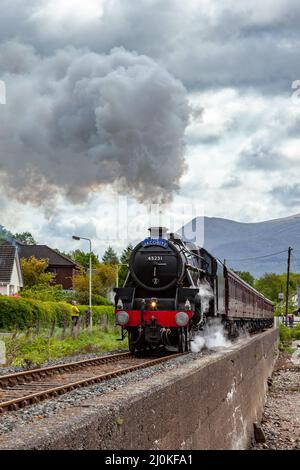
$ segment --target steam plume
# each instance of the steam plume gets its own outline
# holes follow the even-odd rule
[[[0,44],[0,65],[7,87],[7,104],[1,107],[0,146],[0,182],[8,195],[22,202],[28,201],[36,205],[44,204],[59,195],[64,195],[74,202],[84,201],[88,194],[109,185],[121,192],[130,193],[141,201],[169,201],[178,187],[180,178],[185,170],[184,149],[184,135],[189,117],[189,109],[183,85],[149,57],[130,52],[122,48],[115,48],[108,54],[98,54],[69,47],[58,51],[52,56],[43,58],[37,55],[34,49],[17,41]]]
[[[226,338],[226,333],[223,325],[219,319],[213,319],[205,325],[204,330],[196,335],[193,339],[191,343],[191,352],[197,353],[201,351],[205,346],[207,349],[224,348],[231,346],[231,342]]]

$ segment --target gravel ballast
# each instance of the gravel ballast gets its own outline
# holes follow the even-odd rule
[[[95,385],[77,389],[60,396],[17,411],[13,411],[0,416],[0,435],[10,432],[20,426],[27,426],[31,422],[48,417],[68,407],[79,406],[80,402],[84,400],[100,394],[106,393],[133,382],[138,382],[159,373],[161,374],[165,371],[183,365],[192,360],[195,360],[213,353],[214,351],[203,350],[201,353],[193,353],[180,357],[174,358],[160,364],[144,369],[139,370]],[[57,361],[49,361],[46,365],[51,365],[74,361],[82,359],[87,359],[100,356],[90,355],[85,355],[75,356]],[[16,368],[12,371],[10,367],[5,373],[15,372]]]
[[[265,437],[265,442],[255,444],[252,449],[259,450],[263,449],[278,450],[300,450],[300,365],[294,364],[286,354],[281,353],[279,357],[271,380],[263,416],[261,423],[261,428]]]
[[[99,353],[78,354],[70,356],[65,356],[60,358],[52,359],[41,364],[32,364],[29,366],[9,366],[0,368],[0,376],[8,374],[12,374],[18,372],[26,371],[43,367],[48,367],[68,363],[76,362],[82,360],[89,359],[93,359],[109,355],[121,353],[127,351],[124,349],[114,350],[114,351]]]

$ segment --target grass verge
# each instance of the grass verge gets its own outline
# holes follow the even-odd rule
[[[295,328],[290,328],[284,324],[280,324],[279,330],[280,332],[280,337],[279,350],[282,351],[289,353],[287,354],[292,354],[296,350],[290,346],[294,340],[300,340],[300,327],[298,324]]]
[[[121,334],[112,329],[107,332],[100,330],[99,327],[94,327],[93,331],[84,330],[80,332],[77,337],[67,336],[63,340],[59,338],[59,330],[54,337],[50,338],[42,334],[31,339],[24,334],[14,335],[10,337],[0,338],[5,341],[6,349],[7,365],[20,366],[29,366],[42,363],[54,359],[77,354],[94,353],[100,353],[112,351],[118,349],[127,349],[127,341],[117,341]]]

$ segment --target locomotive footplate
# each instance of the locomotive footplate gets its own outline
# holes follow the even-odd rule
[[[160,328],[158,324],[157,326],[157,322],[156,318],[152,318],[151,323],[150,325],[146,325],[145,328],[145,338],[146,342],[151,343],[158,343],[161,341],[161,337]]]

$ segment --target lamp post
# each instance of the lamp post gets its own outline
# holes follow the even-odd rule
[[[90,322],[89,327],[90,325],[90,330],[92,330],[93,323],[92,316],[92,246],[91,239],[85,237],[81,237],[73,235],[72,238],[75,240],[85,240],[89,241],[90,250],[89,257],[89,306],[90,318]]]

